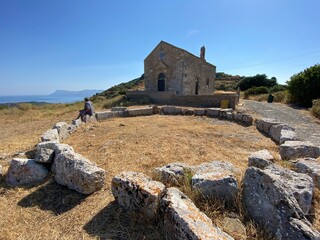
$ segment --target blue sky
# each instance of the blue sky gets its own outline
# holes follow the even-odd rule
[[[143,60],[161,40],[165,41],[199,56],[201,45],[206,46],[206,60],[217,66],[217,71],[223,71],[227,73],[250,76],[264,73],[271,77],[275,76],[279,83],[284,83],[293,75],[308,67],[320,62],[320,0],[165,0],[161,1],[143,0],[120,0],[114,1],[100,0],[0,0],[0,95],[25,95],[32,94],[41,95],[48,94],[57,89],[70,90],[95,89],[106,89],[116,84],[139,77],[143,72]]]

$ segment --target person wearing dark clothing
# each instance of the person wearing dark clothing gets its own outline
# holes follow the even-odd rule
[[[79,119],[81,116],[81,120],[84,121],[85,121],[86,117],[86,115],[92,116],[94,113],[94,108],[92,103],[88,98],[84,98],[85,103],[84,105],[84,109],[80,110],[79,113],[78,117],[75,119]]]

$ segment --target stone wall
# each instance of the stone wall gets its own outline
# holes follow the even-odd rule
[[[203,95],[177,95],[173,92],[154,92],[136,91],[133,92],[127,92],[126,94],[127,98],[136,101],[143,98],[146,98],[150,100],[150,103],[157,104],[177,105],[180,106],[203,107],[221,107],[221,100],[228,100],[228,108],[235,109],[237,102],[238,97],[236,93],[232,94],[225,94]]]

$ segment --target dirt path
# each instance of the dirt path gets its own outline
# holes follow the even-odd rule
[[[299,138],[302,140],[309,141],[319,146],[320,146],[320,124],[313,117],[308,115],[308,112],[290,107],[284,104],[278,103],[273,103],[261,102],[249,100],[243,100],[243,105],[241,106],[249,111],[266,118],[272,118],[287,124],[295,128]]]

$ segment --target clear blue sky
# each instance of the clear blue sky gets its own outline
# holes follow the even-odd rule
[[[139,77],[143,72],[143,60],[161,40],[165,41],[199,56],[201,45],[206,45],[206,60],[217,66],[217,71],[223,71],[227,73],[250,76],[265,73],[269,77],[275,76],[279,83],[284,83],[293,75],[308,67],[320,62],[320,0],[164,0],[160,1],[144,0],[119,0],[115,1],[101,0],[0,0],[0,95],[9,95],[48,94],[57,89],[70,90],[95,89],[106,89],[116,84]]]

